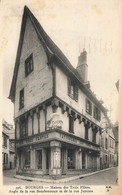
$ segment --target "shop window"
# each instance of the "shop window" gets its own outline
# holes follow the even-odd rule
[[[70,80],[72,79],[68,78],[68,96],[76,101],[78,101],[78,86],[72,81]]]
[[[101,120],[101,113],[99,109],[95,106],[94,107],[94,118],[99,121]]]
[[[74,120],[73,116],[70,115],[69,118],[69,131],[70,133],[74,133]]]
[[[24,90],[23,88],[20,92],[19,103],[19,107],[21,110],[24,106]]]
[[[87,98],[86,100],[86,112],[91,115],[92,115],[92,104]]]
[[[28,168],[30,168],[30,151],[26,151],[25,156],[25,166]]]
[[[68,169],[75,169],[75,151],[70,149],[68,151]]]
[[[38,162],[37,167],[38,169],[42,169],[42,150],[38,150],[37,153],[37,164]]]
[[[31,54],[25,61],[25,76],[27,77],[33,70],[33,55]]]

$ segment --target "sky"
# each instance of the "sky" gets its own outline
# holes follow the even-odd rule
[[[19,1],[11,0],[1,0],[0,3],[0,58],[2,77],[0,78],[2,90],[2,117],[9,122],[13,124],[14,112],[14,105],[8,98],[12,79],[16,56],[20,32],[21,23],[24,6],[27,5],[43,27],[46,32],[67,57],[73,66],[77,67],[78,57],[83,48],[87,51],[88,79],[90,82],[92,91],[95,93],[97,98],[104,101],[103,105],[110,110],[109,115],[113,123],[118,120],[117,112],[118,106],[118,94],[115,84],[122,75],[122,43],[119,41],[122,40],[122,1],[118,0],[78,0],[23,0]]]

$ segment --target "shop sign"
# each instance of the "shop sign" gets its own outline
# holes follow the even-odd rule
[[[43,134],[45,135],[39,135],[34,137],[28,138],[24,140],[21,140],[17,142],[17,145],[24,145],[29,143],[42,141],[46,140],[48,138],[48,134]]]

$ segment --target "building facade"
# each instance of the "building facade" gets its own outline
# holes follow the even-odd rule
[[[114,165],[117,166],[118,166],[119,156],[118,147],[119,149],[118,145],[119,147],[119,140],[118,136],[119,130],[119,124],[117,123],[113,125],[113,132],[115,139],[115,150],[114,161]]]
[[[87,79],[88,66],[87,63],[87,53],[85,50],[79,55],[78,64],[76,69],[72,66],[66,57],[45,32],[35,17],[27,7],[25,7],[23,17],[19,43],[15,66],[13,78],[9,97],[15,105],[15,127],[17,163],[17,174],[43,175],[48,174],[54,176],[65,174],[80,174],[89,171],[100,170],[100,148],[102,125],[104,118],[109,122],[106,109],[103,106],[97,99],[90,89],[90,85]]]
[[[14,141],[15,143],[15,139],[14,137],[15,133],[13,129],[13,127],[10,123],[9,125],[3,118],[2,127],[2,157],[3,170],[8,169],[16,168],[15,167],[15,146]]]

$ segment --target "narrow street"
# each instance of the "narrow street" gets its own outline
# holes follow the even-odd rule
[[[97,173],[93,175],[89,176],[79,179],[75,180],[65,183],[60,183],[60,185],[117,185],[118,171],[118,167],[115,167],[115,168],[108,170],[102,171],[104,172]],[[23,180],[18,179],[14,178],[14,176],[16,172],[15,170],[5,170],[3,173],[3,185],[34,185],[40,185],[40,182],[31,181]],[[59,187],[59,184],[55,184],[51,183],[41,182],[41,184],[46,185],[58,185]]]

